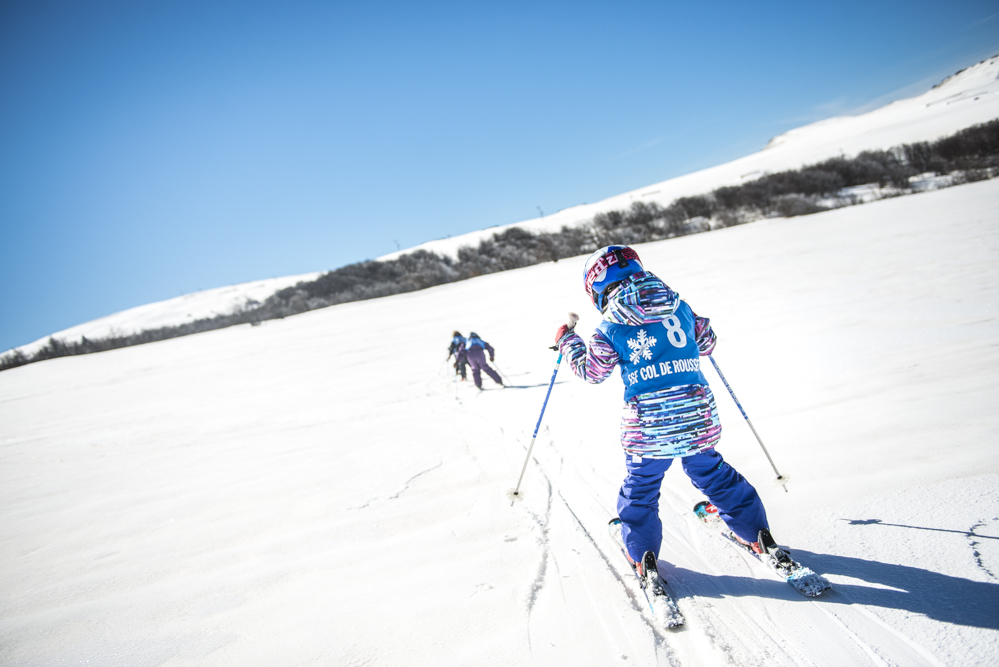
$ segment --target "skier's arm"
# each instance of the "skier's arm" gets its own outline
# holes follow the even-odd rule
[[[489,355],[490,361],[494,361],[495,353],[494,349],[492,348],[490,344],[489,344],[485,342],[484,343],[485,348]]]
[[[573,331],[569,331],[562,336],[558,342],[560,352],[568,359],[570,367],[576,376],[590,383],[595,384],[602,382],[611,375],[619,360],[618,354],[598,330],[592,334],[588,347],[581,337]]]
[[[710,320],[707,318],[699,317],[694,312],[695,326],[695,338],[701,356],[710,355],[715,347],[717,342],[717,338],[710,325]]]

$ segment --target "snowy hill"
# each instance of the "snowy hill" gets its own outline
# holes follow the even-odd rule
[[[689,624],[669,634],[651,628],[632,578],[606,534],[624,467],[618,439],[619,378],[591,387],[560,371],[518,503],[509,500],[555,361],[550,344],[558,321],[570,308],[584,316],[579,329],[587,334],[599,320],[580,288],[581,257],[405,294],[327,308],[296,316],[92,355],[56,359],[0,372],[0,663],[7,665],[422,665],[925,666],[996,665],[999,642],[999,457],[995,445],[999,396],[999,181],[993,180],[792,219],[777,219],[637,247],[644,261],[712,322],[721,340],[715,355],[780,467],[792,477],[789,494],[769,484],[770,467],[712,370],[707,373],[718,398],[724,431],[720,450],[761,490],[776,539],[832,580],[835,590],[816,602],[802,598],[688,516],[698,494],[678,469],[668,473],[662,498],[665,539],[660,562]],[[497,365],[518,388],[484,391],[453,381],[443,358],[453,328],[476,330],[497,348]]]
[[[596,203],[573,207],[546,217],[429,242],[378,258],[391,259],[420,248],[453,256],[461,245],[471,245],[509,227],[555,231],[563,226],[584,223],[600,212],[628,208],[634,201],[655,202],[666,206],[677,197],[705,193],[721,186],[741,183],[771,172],[795,168],[841,154],[853,155],[866,149],[882,149],[908,142],[931,141],[964,128],[999,117],[999,59],[998,55],[954,75],[921,96],[899,101],[860,116],[831,118],[797,129],[775,138],[761,151],[735,161],[621,194]],[[52,334],[57,339],[74,342],[84,336],[92,339],[179,324],[201,318],[230,313],[250,299],[262,301],[275,292],[303,280],[311,280],[321,274],[314,273],[247,283],[204,291],[130,309]],[[43,347],[48,340],[48,336],[16,349],[28,356]]]
[[[84,337],[92,339],[136,333],[140,331],[174,325],[234,312],[249,301],[262,301],[279,290],[302,281],[315,280],[322,272],[314,273],[255,281],[201,291],[128,309],[57,332],[51,336],[66,341],[77,341]],[[45,345],[50,337],[48,336],[16,349],[27,355],[33,353]]]
[[[666,206],[678,197],[703,194],[725,185],[737,185],[770,173],[797,168],[840,155],[853,156],[864,150],[886,149],[900,144],[935,140],[970,126],[999,118],[999,56],[995,56],[955,74],[920,96],[894,102],[863,115],[831,118],[790,131],[771,140],[763,150],[731,162],[628,192],[591,204],[576,206],[545,217],[425,243],[415,247],[453,256],[462,245],[475,245],[482,239],[513,226],[535,231],[557,231],[564,225],[571,226],[589,221],[599,212],[626,209],[638,201]],[[380,259],[393,258],[414,248],[386,255]]]

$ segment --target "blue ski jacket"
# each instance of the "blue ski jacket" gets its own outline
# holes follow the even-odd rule
[[[652,273],[644,272],[630,276],[611,292],[601,323],[587,344],[576,332],[569,332],[560,339],[559,346],[575,375],[593,384],[603,382],[618,365],[626,389],[621,426],[622,445],[628,454],[651,458],[670,458],[686,456],[713,448],[720,438],[721,430],[714,397],[699,366],[699,357],[711,353],[717,341],[708,319],[697,316],[679,296]]]

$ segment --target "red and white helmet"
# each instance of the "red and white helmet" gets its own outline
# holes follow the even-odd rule
[[[636,251],[628,246],[618,245],[611,245],[600,249],[593,253],[587,261],[584,267],[584,288],[594,304],[602,312],[606,306],[606,293],[610,286],[619,282],[627,277],[645,271]]]

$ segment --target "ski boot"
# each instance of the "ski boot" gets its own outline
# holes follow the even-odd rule
[[[758,555],[764,554],[764,550],[759,541],[755,542],[748,542],[733,532],[732,537],[742,546]]]
[[[653,595],[665,595],[665,581],[658,572],[656,555],[651,551],[646,551],[641,561],[635,564],[636,571],[638,572],[642,588],[647,588]]]
[[[758,541],[754,546],[758,546],[761,558],[769,560],[772,568],[783,575],[788,576],[794,572],[799,566],[791,557],[787,551],[779,547],[770,533],[768,529],[763,529],[759,532]]]

